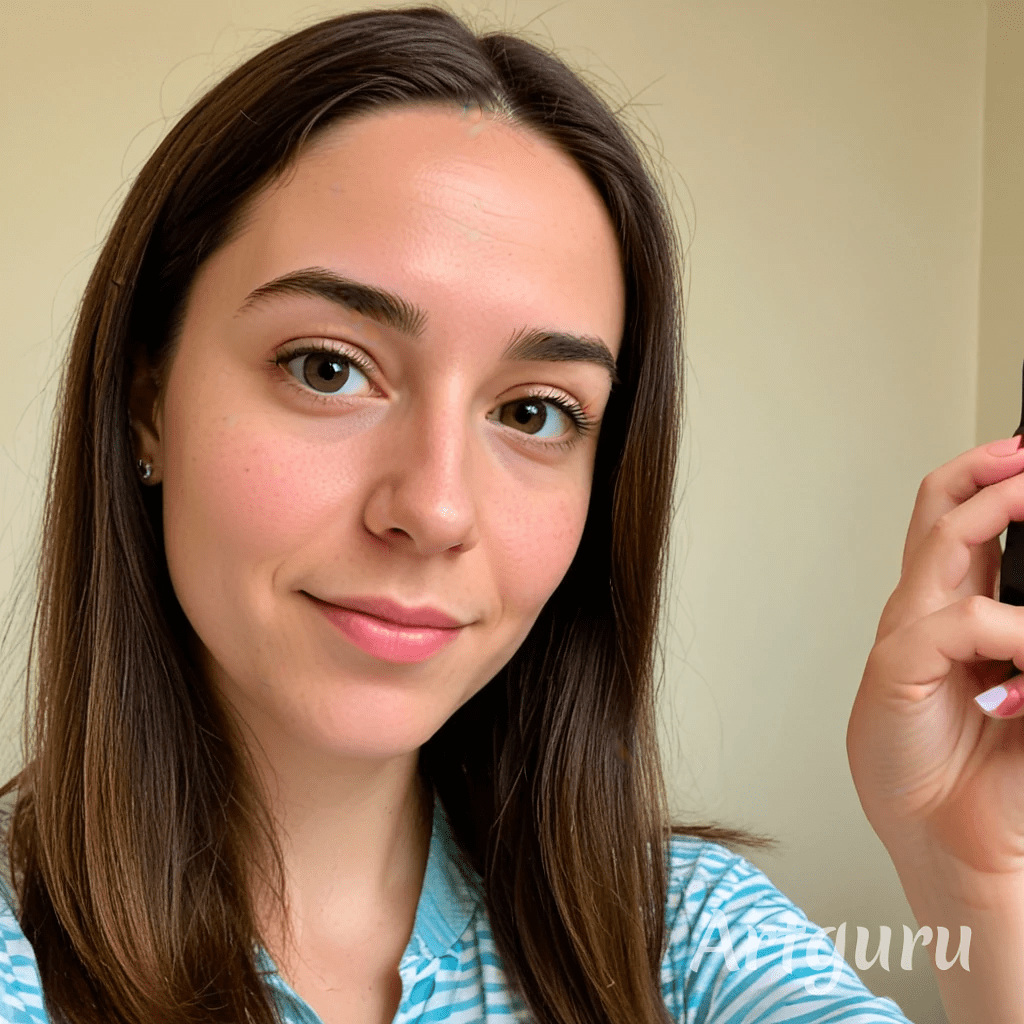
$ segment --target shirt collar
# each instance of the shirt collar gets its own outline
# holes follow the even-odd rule
[[[435,790],[431,841],[423,884],[417,910],[410,946],[418,939],[427,954],[438,958],[449,952],[468,927],[483,897],[482,879],[470,865],[465,864],[473,885],[468,884],[459,869],[459,863],[464,861],[453,836],[449,819]]]

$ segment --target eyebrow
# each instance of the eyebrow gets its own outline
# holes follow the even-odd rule
[[[323,268],[308,268],[286,274],[256,288],[245,298],[236,315],[274,296],[298,294],[321,297],[414,338],[422,337],[428,318],[423,309],[386,290],[346,278]],[[606,344],[599,338],[539,328],[524,328],[514,334],[502,354],[502,359],[512,361],[589,362],[604,368],[609,374],[613,386],[619,383],[615,360]]]

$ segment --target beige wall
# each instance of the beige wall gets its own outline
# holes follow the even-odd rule
[[[1021,420],[1021,389],[1024,360],[1024,162],[1024,0],[990,0],[987,42],[984,165],[984,200],[979,318],[979,377],[977,423],[979,440],[1011,434]]]
[[[689,249],[687,407],[670,626],[667,632],[664,741],[676,811],[727,820],[771,833],[785,841],[779,855],[752,857],[819,925],[847,924],[849,961],[857,925],[869,929],[872,954],[883,924],[895,933],[891,969],[861,972],[874,991],[894,997],[917,1024],[943,1024],[934,982],[920,950],[910,973],[898,966],[903,924],[915,924],[884,850],[863,818],[848,772],[844,742],[847,717],[885,600],[897,581],[906,526],[921,477],[975,443],[1012,432],[1019,416],[1021,223],[1021,5],[996,4],[988,44],[983,0],[761,0],[452,2],[483,27],[526,27],[635,108],[657,138]],[[6,0],[0,19],[0,110],[5,140],[0,168],[0,294],[5,312],[0,381],[0,593],[10,595],[15,567],[27,568],[40,508],[55,380],[76,300],[124,188],[169,124],[204,84],[284,30],[360,5],[299,3],[283,0],[67,3]],[[3,664],[9,734],[19,711],[15,660]]]

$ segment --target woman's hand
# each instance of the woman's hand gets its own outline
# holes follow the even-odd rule
[[[1001,557],[999,536],[1011,521],[1024,518],[1024,450],[1000,458],[981,445],[931,472],[921,483],[909,528],[899,582],[885,606],[852,711],[847,734],[847,751],[855,785],[865,813],[899,867],[944,863],[958,877],[1024,882],[1024,721],[1024,703],[1007,719],[987,714],[973,698],[1024,670],[1024,608],[998,603],[996,586]],[[1024,692],[1024,678],[1010,684]]]

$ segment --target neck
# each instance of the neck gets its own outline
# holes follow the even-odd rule
[[[346,948],[365,942],[366,935],[389,935],[391,944],[403,947],[412,931],[429,853],[434,793],[418,774],[418,751],[382,759],[342,759],[284,743],[268,745],[264,738],[258,765],[259,779],[271,812],[283,861],[286,910],[257,893],[257,914],[269,952],[286,978],[304,949]]]

